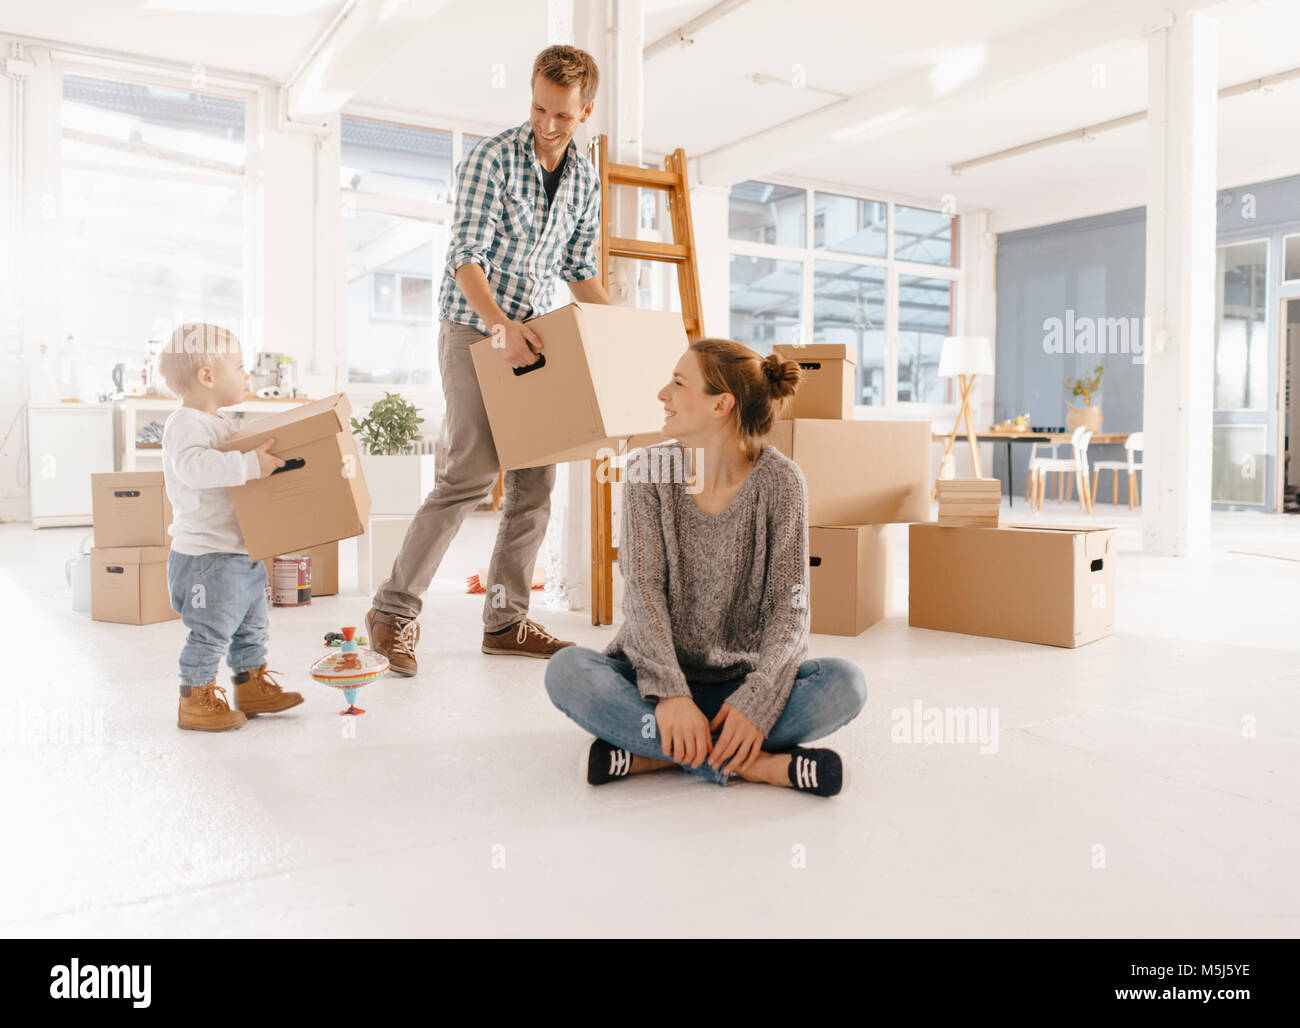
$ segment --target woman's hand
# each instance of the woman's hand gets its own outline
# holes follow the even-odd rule
[[[662,750],[666,758],[698,769],[710,752],[711,736],[708,720],[690,696],[659,698],[655,710]]]
[[[725,773],[745,772],[760,754],[765,735],[740,711],[725,701],[709,728],[716,729],[722,725],[722,732],[709,757],[709,764],[716,769],[721,767],[729,758],[733,758],[728,766],[723,769]]]

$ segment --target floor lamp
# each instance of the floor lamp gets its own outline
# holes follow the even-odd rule
[[[940,475],[945,462],[951,453],[954,442],[964,419],[975,478],[983,478],[978,452],[978,444],[969,402],[976,375],[990,375],[994,372],[991,348],[986,337],[954,337],[946,337],[942,346],[938,371],[939,377],[959,379],[961,394],[961,405],[951,432],[946,441],[943,458],[940,463]],[[937,493],[938,477],[931,492],[931,501]]]

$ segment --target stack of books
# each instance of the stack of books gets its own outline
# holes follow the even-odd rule
[[[996,479],[947,479],[938,481],[938,525],[946,527],[998,527],[1001,487],[1000,481]]]

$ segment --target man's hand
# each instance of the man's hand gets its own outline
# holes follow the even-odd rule
[[[655,711],[662,748],[665,758],[697,768],[702,764],[709,752],[711,737],[708,720],[690,696],[659,698]]]
[[[525,323],[508,319],[504,320],[489,326],[492,333],[494,345],[504,360],[514,368],[529,366],[536,362],[544,344],[534,331]],[[499,332],[502,344],[497,346]]]
[[[709,756],[709,764],[716,769],[721,768],[728,774],[747,770],[760,753],[765,735],[741,712],[725,701],[709,727],[714,730],[722,726],[722,731]],[[723,764],[730,758],[730,762],[724,769]]]
[[[261,477],[266,478],[276,469],[283,466],[286,462],[282,459],[273,455],[269,451],[274,442],[273,437],[255,448]]]

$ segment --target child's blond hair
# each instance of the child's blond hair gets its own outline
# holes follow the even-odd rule
[[[193,384],[196,371],[204,366],[212,366],[233,356],[237,359],[242,359],[242,349],[238,336],[219,325],[192,322],[179,325],[174,331],[170,340],[158,358],[158,370],[169,390],[176,396],[182,396]]]

